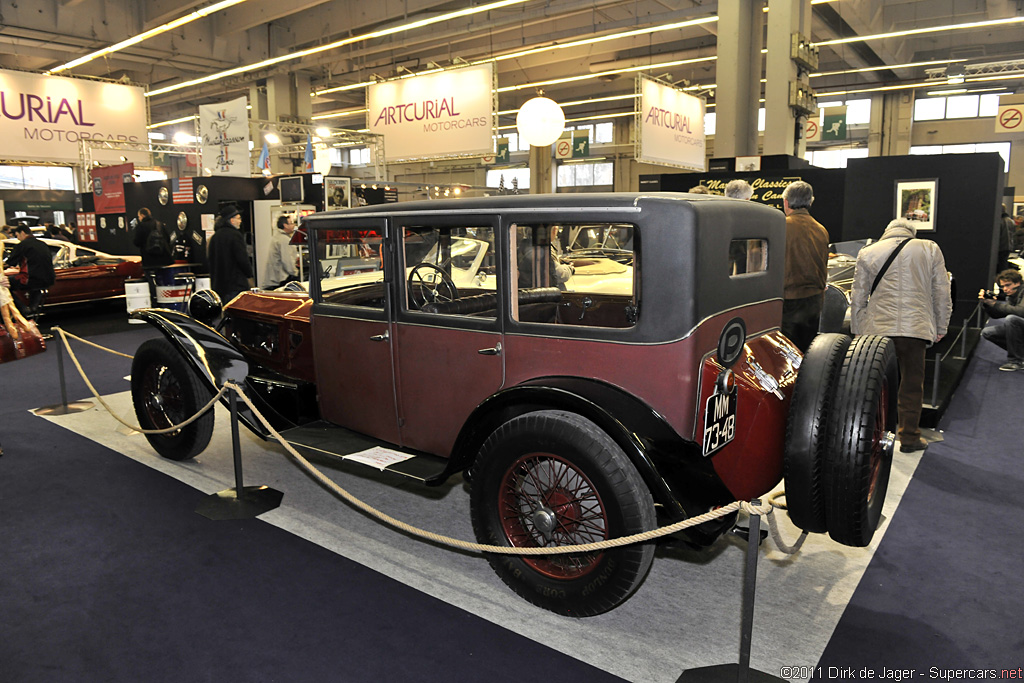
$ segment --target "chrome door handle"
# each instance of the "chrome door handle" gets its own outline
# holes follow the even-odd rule
[[[370,340],[379,342],[382,341],[387,341],[389,338],[389,333],[385,331],[385,333],[377,335],[371,336]]]
[[[500,355],[502,348],[500,341],[494,347],[490,348],[486,348],[478,350],[478,353],[482,355]]]

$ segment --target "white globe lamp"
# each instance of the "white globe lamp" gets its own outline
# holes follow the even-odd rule
[[[564,113],[559,105],[551,99],[544,97],[535,97],[524,103],[517,114],[516,124],[520,139],[524,140],[533,146],[548,146],[555,142],[561,135],[564,129],[565,119]]]

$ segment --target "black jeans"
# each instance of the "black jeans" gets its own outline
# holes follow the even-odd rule
[[[823,299],[823,293],[797,299],[784,299],[781,332],[799,348],[801,352],[805,352],[818,332]]]

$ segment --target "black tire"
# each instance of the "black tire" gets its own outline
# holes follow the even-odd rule
[[[145,341],[134,356],[131,373],[131,388],[134,407],[140,426],[144,429],[163,429],[182,422],[193,415],[209,401],[212,395],[199,381],[194,372],[173,346],[164,338]],[[181,429],[163,434],[146,434],[147,440],[160,455],[172,460],[184,460],[192,458],[204,450],[209,443],[214,425],[214,411],[210,410],[198,419]]]
[[[793,523],[800,529],[814,533],[825,533],[827,529],[824,494],[823,465],[827,440],[827,419],[832,410],[837,377],[852,339],[845,335],[830,333],[817,335],[809,347],[800,366],[790,405],[784,456],[784,478],[788,513]]]
[[[656,519],[652,498],[635,467],[612,439],[593,423],[575,414],[558,411],[540,411],[517,417],[501,425],[484,443],[472,468],[471,513],[475,535],[481,544],[532,547],[589,543],[655,529]],[[527,601],[559,614],[580,617],[596,615],[611,610],[630,597],[646,577],[653,560],[654,543],[648,542],[590,554],[534,556],[487,555],[491,566],[508,586]]]
[[[890,474],[897,416],[897,398],[899,375],[894,343],[886,337],[868,335],[855,338],[848,349],[837,380],[834,407],[828,421],[828,447],[824,464],[825,499],[828,533],[836,542],[855,547],[865,547],[871,540],[880,520]]]

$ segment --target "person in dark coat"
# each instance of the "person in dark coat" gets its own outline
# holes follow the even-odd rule
[[[214,234],[209,243],[209,262],[212,289],[217,293],[224,306],[238,295],[253,286],[253,273],[244,238],[239,229],[243,220],[235,205],[227,205],[221,208]]]
[[[7,259],[4,272],[10,279],[10,288],[12,292],[19,290],[27,292],[27,307],[15,298],[16,304],[24,316],[31,317],[38,313],[46,289],[53,285],[56,279],[52,260],[53,256],[48,246],[40,240],[32,235],[31,229],[28,225],[19,224],[13,228],[14,235],[20,242],[12,249]],[[22,262],[27,267],[27,278],[22,275]]]
[[[133,238],[133,244],[139,251],[141,255],[143,268],[148,270],[171,265],[174,260],[169,250],[165,255],[158,255],[146,254],[145,245],[153,229],[161,230],[165,229],[152,216],[151,211],[145,207],[141,207],[138,212]]]
[[[141,262],[145,277],[149,284],[151,304],[155,306],[157,299],[157,282],[156,277],[159,269],[173,264],[173,257],[169,249],[165,254],[157,255],[147,253],[146,248],[147,240],[153,230],[164,230],[163,226],[153,218],[150,209],[143,207],[138,210],[133,237],[133,244],[139,251],[142,258]]]

